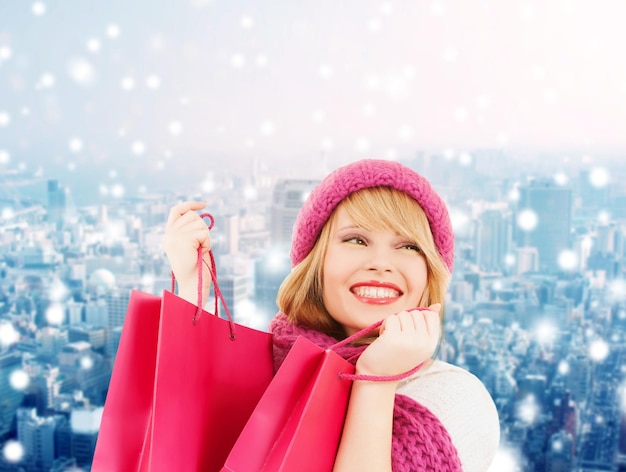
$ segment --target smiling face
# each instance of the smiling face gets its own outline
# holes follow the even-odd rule
[[[418,306],[424,293],[427,283],[427,264],[423,253],[415,241],[388,228],[366,228],[354,222],[344,207],[339,206],[333,218],[327,250],[323,265],[322,290],[324,304],[329,314],[342,325],[349,335],[372,324],[389,315]]]
[[[438,302],[444,304],[450,275],[435,245],[426,215],[417,202],[405,193],[389,187],[372,187],[352,193],[340,203],[322,229],[314,246],[306,257],[296,265],[280,287],[277,298],[278,308],[293,322],[310,327],[341,339],[358,327],[368,326],[388,315],[417,306],[427,306]],[[421,248],[419,253],[412,246]]]

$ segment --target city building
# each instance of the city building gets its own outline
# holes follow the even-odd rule
[[[537,249],[539,260],[539,270],[551,273],[562,271],[561,263],[559,259],[564,251],[571,249],[572,238],[571,234],[572,226],[572,190],[567,187],[558,185],[553,179],[537,178],[519,188],[519,197],[516,208],[515,242],[518,248],[533,247]],[[525,217],[536,221],[519,221]]]

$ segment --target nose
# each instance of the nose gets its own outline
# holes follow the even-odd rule
[[[392,256],[386,248],[379,246],[369,248],[368,254],[368,258],[366,263],[368,271],[389,272],[393,270]]]

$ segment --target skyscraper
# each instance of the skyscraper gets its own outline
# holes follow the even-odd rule
[[[311,191],[319,182],[319,180],[297,180],[285,179],[277,182],[274,189],[271,210],[271,229],[272,245],[280,247],[290,247],[293,228],[298,212]]]
[[[475,237],[476,259],[476,263],[482,270],[491,271],[498,271],[502,270],[505,264],[505,257],[510,251],[510,247],[512,239],[512,224],[511,215],[503,210],[489,209],[481,214],[476,223]]]
[[[41,470],[49,470],[53,463],[55,458],[55,446],[54,435],[58,419],[56,416],[44,417],[37,416],[35,408],[20,408],[17,412],[17,435],[18,439],[24,448],[25,456],[33,462]]]
[[[515,240],[517,247],[536,247],[539,255],[539,270],[546,272],[557,272],[561,270],[559,263],[559,257],[564,250],[571,249],[571,232],[572,192],[570,188],[558,185],[551,179],[536,179],[519,189],[520,198],[517,203],[516,218],[518,223],[515,227]],[[534,224],[525,227],[520,221],[520,217],[525,214],[530,214],[535,220]]]
[[[58,228],[62,226],[66,208],[66,191],[64,187],[60,186],[57,180],[49,180],[47,188],[48,202],[47,213],[48,211],[48,221],[54,223]]]
[[[9,433],[15,428],[14,419],[18,408],[21,404],[24,396],[23,392],[13,387],[11,383],[11,375],[22,367],[22,360],[20,352],[6,352],[0,354],[0,397],[2,400],[2,406],[0,409],[0,437]]]
[[[276,298],[279,288],[281,284],[290,271],[291,267],[289,255],[287,251],[276,250],[270,248],[270,250],[255,259],[254,270],[254,297],[258,311],[265,317],[268,323],[277,311]]]

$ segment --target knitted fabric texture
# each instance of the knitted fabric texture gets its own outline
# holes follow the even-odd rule
[[[456,449],[443,425],[429,410],[407,396],[396,394],[395,400],[392,445],[392,468],[394,472],[462,472],[462,466]],[[272,321],[270,327],[273,337],[274,366],[276,371],[281,365],[298,336],[303,336],[325,349],[337,343],[337,339],[310,328],[291,323],[283,313],[278,313]],[[367,346],[348,346],[341,346],[335,350],[339,355],[353,363]]]
[[[383,160],[365,159],[347,165],[337,169],[328,175],[311,193],[298,214],[293,230],[291,257],[292,267],[303,260],[313,247],[324,225],[337,205],[347,196],[361,189],[383,186],[392,187],[409,195],[417,201],[424,211],[429,222],[435,244],[446,266],[452,273],[454,254],[454,235],[447,207],[441,198],[426,179],[408,167],[396,162]]]

